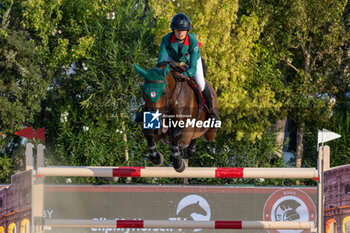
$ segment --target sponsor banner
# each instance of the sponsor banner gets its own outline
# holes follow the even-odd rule
[[[306,222],[311,221],[316,224],[317,211],[314,204],[310,197],[303,191],[299,189],[292,189],[284,188],[286,189],[281,189],[273,193],[267,200],[264,207],[264,221],[304,221]],[[269,233],[287,233],[292,232],[305,233],[311,231],[305,230],[294,231],[286,230],[270,230]]]
[[[180,221],[191,220],[199,221],[220,220],[239,220],[294,221],[316,221],[316,215],[315,204],[316,200],[316,187],[306,188],[260,187],[212,186],[156,186],[142,185],[84,186],[45,186],[45,209],[44,214],[46,218],[61,219],[118,219],[167,220]],[[217,232],[231,233],[233,230],[183,229],[128,229],[106,228],[92,228],[88,229],[53,229],[51,233],[66,232],[82,232],[86,233],[97,232],[123,232],[127,233],[142,232],[174,232],[189,233],[198,232],[202,233]],[[305,233],[310,231],[286,230],[282,231],[269,231],[273,233]],[[239,230],[239,232],[250,233],[269,232],[265,230]]]

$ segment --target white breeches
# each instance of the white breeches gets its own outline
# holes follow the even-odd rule
[[[201,92],[202,91],[203,91],[205,87],[205,81],[201,57],[199,57],[199,59],[197,61],[197,67],[196,72],[194,76],[194,78]],[[167,61],[172,62],[173,60],[172,58],[167,55],[166,60]]]

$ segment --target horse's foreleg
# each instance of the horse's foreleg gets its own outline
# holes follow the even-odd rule
[[[153,165],[156,166],[161,166],[164,160],[163,155],[156,150],[156,148],[154,140],[154,130],[144,130],[143,132],[146,138],[148,146],[149,152],[149,158]]]
[[[184,171],[185,167],[186,167],[185,162],[181,157],[181,154],[179,148],[179,139],[181,135],[182,132],[180,131],[183,129],[177,128],[173,128],[171,134],[171,138],[172,152],[170,158],[170,160],[173,164],[174,169],[178,172],[180,172]]]
[[[189,145],[185,150],[185,155],[186,157],[184,158],[189,159],[190,159],[195,155],[196,151],[196,143],[197,139],[193,139],[193,141],[192,139]]]

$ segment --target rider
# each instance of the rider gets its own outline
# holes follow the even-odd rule
[[[206,84],[203,71],[202,60],[200,54],[200,44],[194,36],[194,35],[188,33],[188,31],[192,29],[190,20],[188,16],[184,14],[180,13],[174,16],[171,21],[170,27],[173,31],[164,36],[161,41],[159,54],[158,59],[158,63],[166,61],[170,62],[174,61],[178,63],[185,63],[189,67],[187,71],[182,73],[188,78],[188,75],[193,76],[205,100],[207,106],[209,110],[209,118],[214,118],[214,120],[218,120],[218,118],[214,112],[210,90]],[[141,121],[142,116],[137,116],[135,121]]]
[[[202,61],[200,54],[200,44],[194,36],[194,35],[188,33],[188,31],[192,29],[190,20],[188,16],[184,14],[180,13],[174,16],[171,21],[170,28],[174,32],[169,33],[162,38],[160,48],[158,59],[158,63],[165,61],[174,61],[178,63],[183,62],[189,67],[187,71],[182,73],[188,78],[188,75],[193,76],[205,100],[207,106],[210,112],[210,118],[218,119],[216,115],[213,110],[213,106],[212,101],[211,94],[209,89],[205,82]]]

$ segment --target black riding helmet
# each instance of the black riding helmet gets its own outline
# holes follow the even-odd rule
[[[174,30],[174,29],[183,30],[190,30],[192,29],[191,24],[191,22],[188,16],[182,13],[179,13],[174,16],[171,21],[170,28]]]

